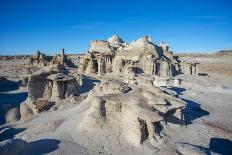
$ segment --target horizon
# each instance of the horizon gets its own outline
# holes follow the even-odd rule
[[[117,34],[128,43],[145,35],[150,35],[153,41],[158,44],[162,42],[168,43],[174,54],[185,53],[211,53],[223,50],[232,49],[232,9],[231,11],[232,3],[228,0],[208,0],[202,1],[198,0],[178,1],[165,1],[157,0],[153,1],[149,0],[142,1],[136,0],[127,0],[109,1],[105,0],[97,1],[85,1],[81,0],[64,2],[64,0],[55,1],[53,0],[47,1],[43,0],[37,1],[21,0],[23,1],[11,0],[0,0],[0,19],[2,23],[0,26],[0,55],[32,55],[38,48],[43,53],[51,55],[60,52],[60,48],[64,48],[67,54],[84,54],[91,40],[105,40],[113,34]]]

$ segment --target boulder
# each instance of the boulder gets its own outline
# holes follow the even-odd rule
[[[20,113],[20,109],[18,108],[13,108],[9,110],[8,111],[5,116],[5,118],[6,122],[9,123],[14,122],[19,120],[21,116]]]

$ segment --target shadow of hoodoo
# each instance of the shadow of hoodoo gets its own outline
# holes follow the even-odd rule
[[[213,154],[217,153],[215,154],[227,155],[231,155],[232,153],[232,141],[228,139],[218,138],[212,137],[210,140],[209,144],[209,148],[207,148],[200,146],[192,144],[186,143],[179,143],[182,144],[187,145],[197,148],[202,151],[206,154],[209,155]]]
[[[187,89],[183,88],[177,87],[172,86],[167,88],[177,93],[177,95],[183,95],[183,92]]]
[[[185,108],[183,110],[183,118],[186,126],[187,125],[192,124],[192,121],[203,116],[209,115],[209,112],[201,108],[201,105],[199,103],[186,99],[182,98],[182,100],[184,100],[187,104]],[[175,92],[177,96],[182,95],[183,95],[183,93],[186,89],[178,87],[169,87],[168,89]]]
[[[4,118],[7,111],[12,108],[19,107],[20,103],[26,100],[28,95],[28,93],[26,92],[20,92],[22,93],[6,94],[0,93],[0,125],[5,123],[5,118]]]
[[[0,146],[0,154],[3,155],[20,155],[18,154],[27,155],[40,155],[49,153],[54,151],[58,149],[60,147],[58,146],[60,142],[59,140],[51,139],[43,139],[31,142],[27,142],[23,140],[19,139],[14,139],[9,141],[5,144],[6,145]]]
[[[92,89],[93,89],[93,88],[95,85],[95,83],[99,83],[100,81],[87,76],[83,76],[82,79],[82,84],[79,89],[79,92],[80,94],[88,92]]]
[[[217,138],[214,137],[210,139],[209,148],[210,151],[220,154],[227,155],[231,155],[232,153],[232,141],[227,139]]]
[[[14,81],[4,80],[5,81],[1,81],[0,84],[0,92],[14,91],[15,90],[19,89],[20,85],[19,83]]]
[[[209,115],[209,112],[203,109],[202,109],[200,104],[190,100],[184,99],[183,99],[187,104],[186,108],[184,109],[183,110],[184,113],[182,114],[184,114],[185,122],[186,125],[191,124],[192,124],[192,121],[203,116]]]
[[[14,138],[15,135],[19,133],[24,131],[26,129],[24,128],[20,128],[16,129],[14,128],[2,127],[4,128],[0,128],[0,133],[1,131],[0,138],[0,142],[5,140]]]
[[[22,92],[20,93],[8,94],[4,94],[0,93],[0,104],[8,104],[17,106],[21,104],[20,103],[26,100],[28,95],[28,93],[26,92]]]

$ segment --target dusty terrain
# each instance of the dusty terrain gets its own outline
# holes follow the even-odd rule
[[[191,61],[200,62],[199,71],[200,75],[189,75],[181,74],[174,77],[174,79],[182,79],[181,85],[177,86],[173,86],[161,87],[161,89],[171,93],[180,97],[188,104],[183,110],[185,118],[185,122],[181,128],[177,127],[165,129],[165,140],[159,145],[159,149],[155,149],[149,145],[135,145],[136,138],[128,132],[124,133],[122,129],[118,128],[118,124],[113,124],[109,127],[88,126],[88,116],[91,110],[91,105],[92,99],[87,97],[88,93],[93,90],[95,85],[100,83],[102,78],[112,76],[107,74],[100,78],[96,76],[87,75],[83,77],[83,83],[79,90],[79,97],[77,97],[75,103],[68,98],[63,101],[69,106],[62,106],[55,110],[50,110],[34,116],[29,119],[6,124],[4,120],[4,115],[8,109],[17,106],[27,98],[27,88],[20,86],[19,81],[28,71],[25,67],[26,59],[13,59],[0,61],[0,75],[5,77],[9,80],[0,83],[0,108],[1,112],[0,141],[1,145],[0,154],[232,154],[232,70],[232,57],[231,53],[222,53],[224,54],[198,55],[181,55],[181,59],[191,59]],[[76,104],[67,104],[71,102]],[[126,133],[127,139],[124,139]],[[131,142],[127,142],[126,140],[131,140]],[[121,122],[121,119],[116,122]],[[126,126],[130,124],[123,124]]]

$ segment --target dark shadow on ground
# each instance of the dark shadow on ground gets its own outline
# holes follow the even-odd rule
[[[19,104],[27,99],[28,93],[26,92],[20,92],[22,93],[7,94],[0,93],[0,105],[3,104],[19,105]]]
[[[184,144],[189,145],[195,147],[204,152],[208,155],[212,155],[210,154],[215,153],[223,155],[231,155],[232,153],[232,141],[228,139],[227,139],[212,137],[210,140],[209,144],[209,148],[207,148],[200,146],[195,145],[187,143],[181,143],[179,144]]]
[[[19,89],[20,85],[19,82],[11,81],[5,80],[7,81],[1,81],[0,84],[0,92],[14,91],[15,90]]]
[[[214,137],[210,139],[209,148],[210,151],[220,154],[227,155],[232,155],[232,141],[228,139],[216,138]]]
[[[187,104],[187,105],[183,110],[184,118],[186,126],[187,125],[192,124],[192,121],[203,116],[209,115],[209,112],[201,108],[201,105],[198,103],[187,99],[183,99]]]
[[[9,109],[10,110],[12,108],[19,107],[21,103],[27,99],[28,93],[26,92],[22,92],[20,93],[10,94],[0,93],[0,125],[5,123],[5,115]]]
[[[31,142],[27,142],[23,140],[19,139],[14,139],[7,143],[2,147],[0,147],[0,154],[3,155],[10,155],[8,154],[15,155],[20,155],[18,154],[27,155],[40,155],[50,153],[58,149],[60,141],[55,139],[43,139]]]
[[[80,94],[88,92],[92,89],[93,89],[93,88],[95,85],[95,83],[99,83],[100,81],[96,79],[86,76],[83,75],[82,80],[82,84],[79,89],[79,92]]]
[[[199,103],[186,99],[183,98],[181,99],[187,103],[185,108],[182,110],[183,114],[183,119],[185,123],[185,125],[193,124],[192,123],[192,121],[203,116],[209,115],[209,112],[201,108],[201,105]],[[173,87],[174,86],[166,88],[168,89],[175,92],[177,96],[182,95],[183,95],[183,92],[187,90],[186,89],[178,87]]]
[[[4,128],[0,128],[0,133],[1,131],[0,136],[0,142],[5,140],[14,138],[15,135],[19,133],[24,131],[26,129],[24,128],[19,128],[17,129],[9,127],[2,127]]]
[[[177,93],[177,95],[183,95],[183,92],[187,90],[186,89],[178,87],[170,86],[172,87],[169,87],[167,88]]]
[[[199,76],[205,76],[210,77],[208,74],[204,73],[198,73]]]

